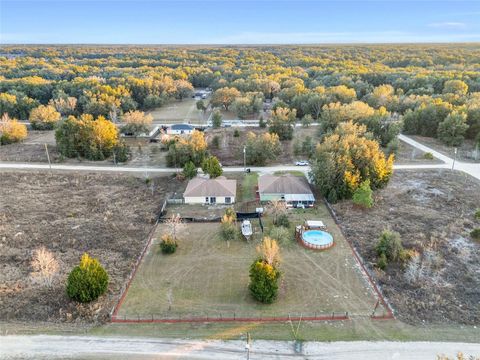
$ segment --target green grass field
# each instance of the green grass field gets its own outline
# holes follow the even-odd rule
[[[142,263],[119,311],[118,316],[129,318],[152,318],[201,317],[230,317],[235,313],[236,317],[286,316],[290,314],[315,315],[348,312],[353,316],[368,316],[373,309],[376,299],[363,278],[348,246],[323,204],[316,209],[290,211],[292,226],[300,223],[305,219],[322,219],[327,225],[335,240],[336,244],[333,248],[323,252],[316,252],[302,248],[292,238],[291,242],[282,246],[281,257],[281,270],[283,274],[278,299],[274,304],[264,305],[252,300],[248,290],[248,268],[257,255],[255,247],[261,239],[260,228],[254,223],[256,235],[248,244],[243,238],[227,243],[218,236],[219,224],[203,223],[187,224],[179,236],[179,247],[174,255],[163,255],[159,252],[158,239],[163,232],[162,225],[158,228],[155,241]],[[169,305],[168,296],[169,291],[173,294],[173,299]],[[269,219],[265,218],[265,223],[268,229]]]
[[[300,177],[304,177],[305,176],[305,172],[298,170],[293,170],[289,171],[278,171],[274,172],[274,175],[280,176],[282,175],[289,174]]]
[[[153,124],[172,123],[195,123],[206,124],[208,116],[208,114],[203,115],[203,113],[196,108],[196,100],[192,98],[188,98],[181,101],[175,100],[170,102],[161,107],[148,112],[148,114],[153,115]]]

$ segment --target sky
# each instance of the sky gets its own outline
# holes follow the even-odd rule
[[[269,44],[358,43],[459,42],[480,42],[480,1],[444,1],[440,0],[408,1],[399,0],[367,1],[363,0],[351,1],[288,1],[284,0],[270,1],[225,1],[204,0],[186,1],[102,0],[24,1],[0,0],[0,43],[5,44]]]

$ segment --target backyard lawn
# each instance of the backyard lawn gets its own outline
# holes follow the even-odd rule
[[[179,234],[179,247],[174,255],[162,255],[159,249],[159,239],[164,230],[163,225],[158,228],[155,241],[141,264],[118,314],[119,318],[138,319],[192,317],[229,317],[234,315],[240,317],[285,316],[291,314],[308,316],[346,312],[352,315],[370,315],[377,300],[363,277],[348,245],[322,203],[317,209],[293,210],[288,213],[293,226],[300,223],[305,219],[322,219],[334,237],[336,244],[332,249],[322,252],[316,252],[302,248],[292,238],[289,243],[281,245],[281,264],[282,278],[277,301],[271,305],[263,305],[254,301],[248,291],[248,268],[257,255],[255,249],[262,237],[258,224],[254,222],[255,238],[248,243],[242,239],[226,242],[218,235],[220,225],[216,223],[188,223]],[[267,232],[270,221],[267,216],[264,221]]]

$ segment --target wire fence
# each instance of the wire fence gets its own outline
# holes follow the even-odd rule
[[[194,315],[184,314],[174,314],[169,312],[164,314],[136,315],[123,315],[113,314],[111,321],[118,323],[170,323],[219,322],[275,322],[298,321],[343,321],[351,319],[348,312],[319,312],[297,313],[270,314],[266,315],[236,312],[214,312],[210,313],[206,312]],[[367,316],[365,314],[356,316]]]
[[[329,202],[324,198],[324,202],[330,214],[334,220],[343,236],[349,245],[362,271],[365,275],[366,279],[373,290],[378,297],[378,301],[371,316],[372,319],[390,319],[394,318],[394,312],[393,308],[381,291],[380,287],[375,281],[373,276],[368,268],[364,263],[358,251],[355,246],[348,238],[344,233],[340,222],[333,208]],[[375,313],[380,304],[381,304],[384,311],[381,316]]]
[[[378,298],[371,313],[351,314],[347,311],[333,312],[324,312],[324,311],[304,313],[262,314],[258,314],[235,312],[203,312],[192,314],[176,314],[170,311],[162,313],[142,314],[129,314],[119,315],[118,313],[138,268],[152,241],[156,229],[159,222],[162,222],[167,204],[167,199],[165,199],[156,222],[149,234],[147,242],[143,250],[137,259],[125,286],[122,288],[119,300],[115,307],[111,311],[111,321],[118,323],[162,323],[227,322],[274,322],[297,321],[342,321],[351,319],[351,317],[369,317],[374,320],[393,319],[394,313],[392,308],[388,301],[383,295],[353,244],[348,239],[343,233],[340,223],[334,210],[328,202],[324,200],[329,211],[350,247],[366,278]],[[205,221],[205,219],[183,219],[193,221]],[[219,221],[215,219],[212,221]]]

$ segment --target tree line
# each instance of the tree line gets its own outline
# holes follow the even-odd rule
[[[282,140],[292,139],[293,123],[300,121],[307,126],[315,120],[321,124],[321,137],[332,131],[341,123],[350,121],[364,126],[389,153],[396,149],[396,134],[402,130],[407,133],[436,137],[448,145],[459,146],[466,138],[480,143],[480,49],[474,45],[462,44],[445,45],[296,46],[220,47],[177,47],[173,48],[105,46],[5,46],[0,61],[0,114],[6,114],[12,119],[29,120],[38,128],[51,128],[58,118],[81,117],[85,114],[115,122],[130,113],[160,107],[173,100],[181,100],[192,95],[195,87],[207,87],[213,89],[210,107],[235,112],[239,118],[247,118],[263,110],[265,100],[273,104],[268,128]],[[208,104],[199,107],[204,111]]]

